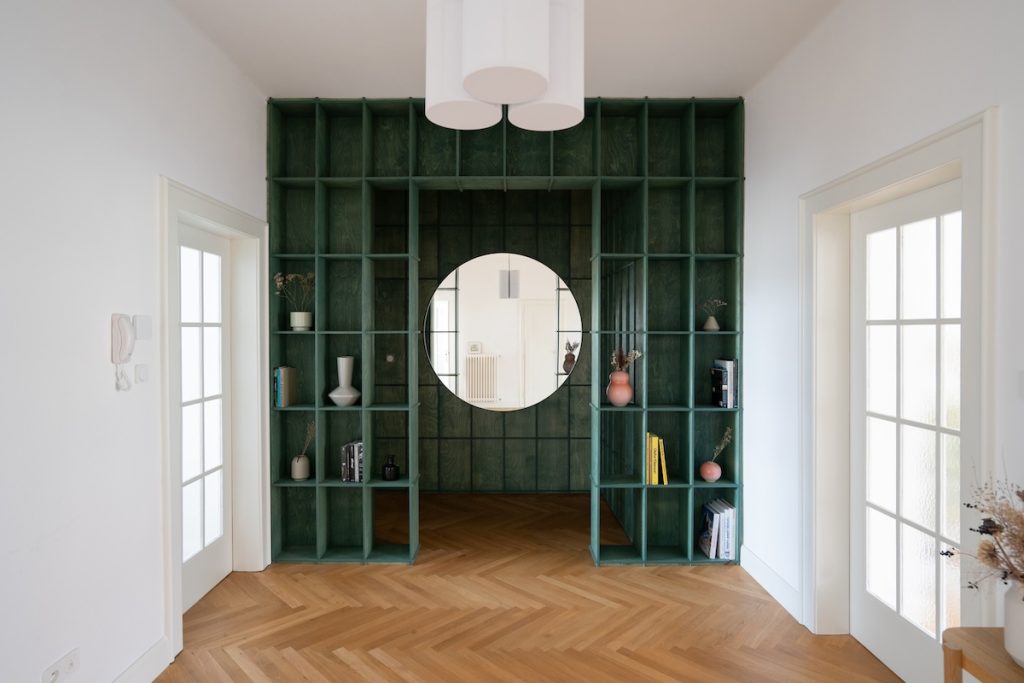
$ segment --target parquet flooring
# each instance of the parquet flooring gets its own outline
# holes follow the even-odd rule
[[[738,566],[666,567],[594,567],[586,547],[589,530],[589,497],[568,495],[421,495],[421,552],[414,566],[272,565],[261,573],[233,573],[184,615],[185,649],[159,681],[367,681],[376,682],[586,681],[593,683],[636,681],[687,682],[748,681],[895,681],[899,679],[849,636],[812,636]]]

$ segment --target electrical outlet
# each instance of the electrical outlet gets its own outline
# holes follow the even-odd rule
[[[79,649],[75,648],[45,670],[44,671],[41,679],[42,683],[57,683],[65,681],[79,669]]]

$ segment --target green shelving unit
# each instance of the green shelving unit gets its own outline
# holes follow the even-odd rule
[[[289,332],[286,310],[271,297],[271,366],[289,365],[300,369],[299,405],[271,412],[273,555],[275,561],[413,563],[418,550],[418,498],[421,490],[591,491],[591,553],[596,564],[675,564],[710,562],[698,549],[701,506],[722,497],[737,507],[737,549],[742,541],[742,412],[710,406],[710,364],[715,358],[742,358],[743,103],[740,99],[587,100],[585,121],[566,131],[533,134],[503,121],[487,130],[455,132],[427,122],[421,100],[298,100],[268,102],[268,192],[271,250],[269,272],[316,272],[315,331]],[[482,253],[506,250],[535,257],[559,273],[581,306],[585,332],[576,368],[559,391],[532,409],[495,417],[460,403],[438,387],[422,352],[422,315],[434,285],[461,262]],[[617,409],[604,398],[610,354],[617,348],[639,348],[645,356],[630,370],[636,397],[631,405]],[[364,394],[358,405],[339,409],[326,396],[336,383],[334,358],[356,356],[355,383]],[[644,435],[648,430],[666,438],[669,485],[645,485]],[[341,482],[338,452],[344,443],[360,438],[367,444],[367,483]],[[318,426],[311,481],[291,482],[288,466],[311,419]],[[696,471],[729,425],[736,435],[721,461],[724,478],[713,484],[702,483]],[[719,332],[703,332],[695,307],[711,296],[728,301]],[[602,543],[602,509],[611,511],[630,543]],[[386,456],[394,456],[403,470],[400,482],[384,482],[375,476]],[[381,527],[383,506],[407,511],[403,524]]]

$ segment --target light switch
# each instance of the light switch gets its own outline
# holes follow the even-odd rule
[[[135,384],[143,383],[147,381],[149,376],[147,364],[136,364],[135,367]]]

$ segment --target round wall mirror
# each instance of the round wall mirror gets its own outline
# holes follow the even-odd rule
[[[455,395],[474,406],[494,411],[512,411],[535,405],[555,392],[574,369],[582,350],[582,322],[578,304],[567,286],[554,271],[534,259],[509,253],[496,253],[475,258],[458,267],[444,279],[430,300],[424,325],[427,356],[440,381]]]

